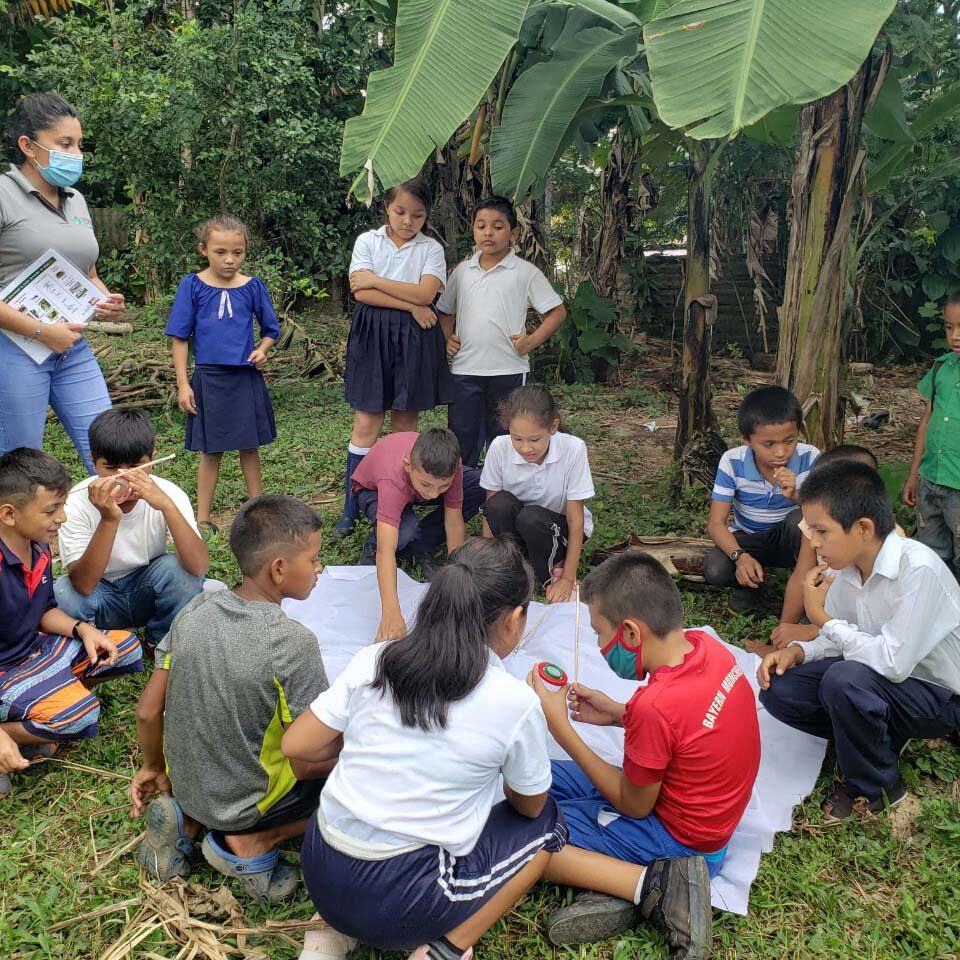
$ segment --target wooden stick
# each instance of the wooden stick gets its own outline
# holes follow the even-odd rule
[[[89,872],[88,876],[93,877],[97,875],[105,868],[121,856],[136,847],[144,838],[146,832],[143,832],[117,847],[106,857],[97,864],[94,869]]]
[[[62,758],[55,756],[50,757],[39,757],[31,761],[31,765],[43,763],[57,763],[75,769],[95,774],[128,782],[134,779],[130,776],[78,763]]]
[[[177,454],[171,454],[127,469],[119,471],[115,474],[111,475],[113,477],[120,477],[133,472],[142,470],[148,467],[176,459]]]
[[[140,905],[142,899],[138,898],[133,898],[110,905],[105,906],[60,922],[46,928],[46,933],[52,933],[69,927],[81,921],[86,921],[114,912],[122,911],[134,906]]]
[[[574,667],[574,682],[579,683],[580,643],[580,630],[581,620],[580,597],[580,585],[579,580],[575,583],[576,594],[575,598],[576,606],[575,622]]]

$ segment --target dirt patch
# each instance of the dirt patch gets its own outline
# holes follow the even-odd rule
[[[902,842],[909,840],[913,836],[915,822],[922,811],[922,805],[916,797],[909,795],[888,813],[891,831],[896,838]]]

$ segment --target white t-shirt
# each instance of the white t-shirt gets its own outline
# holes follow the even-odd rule
[[[519,257],[512,251],[498,264],[486,271],[480,267],[480,252],[455,268],[437,304],[439,312],[456,315],[456,329],[463,345],[451,362],[451,371],[457,375],[491,376],[525,373],[530,369],[529,358],[518,356],[509,336],[525,333],[527,311],[530,306],[542,315],[563,303],[562,299],[539,268]]]
[[[130,512],[122,515],[108,563],[102,578],[109,581],[118,580],[166,553],[168,544],[172,539],[165,519],[162,513],[140,499]],[[65,505],[67,519],[59,531],[59,552],[62,563],[67,566],[81,559],[101,520],[100,513],[90,500],[86,489],[97,477],[91,477],[72,487]],[[186,493],[174,483],[161,477],[153,476],[154,482],[167,494],[195,532],[199,535],[191,502]]]
[[[390,693],[372,689],[378,655],[388,646],[380,643],[360,650],[333,684],[312,703],[311,710],[322,723],[343,733],[344,747],[321,795],[318,823],[325,839],[341,852],[364,859],[382,859],[433,844],[459,857],[470,852],[478,840],[496,798],[501,774],[509,786],[525,796],[544,793],[551,784],[546,722],[536,695],[521,681],[509,674],[491,651],[485,676],[468,696],[449,705],[446,730],[402,727]]]
[[[537,505],[564,515],[568,499],[582,501],[595,496],[586,443],[579,438],[559,431],[552,436],[544,461],[540,464],[528,462],[516,451],[508,435],[496,437],[489,445],[479,483],[484,490],[496,492],[503,490],[511,493],[526,505]],[[593,529],[592,514],[584,506],[584,536],[589,537]]]
[[[436,276],[443,285],[446,281],[446,265],[443,247],[435,240],[420,233],[399,248],[387,235],[387,229],[385,224],[378,229],[368,231],[358,236],[355,242],[348,274],[361,270],[370,270],[380,278],[414,284],[418,284],[424,275]]]

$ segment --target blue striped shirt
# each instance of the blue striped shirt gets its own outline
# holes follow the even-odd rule
[[[712,500],[731,503],[733,507],[733,523],[729,529],[753,533],[768,530],[782,521],[798,505],[783,494],[778,486],[765,479],[758,469],[753,451],[747,444],[725,451],[721,459],[712,494]],[[795,451],[786,466],[796,474],[798,488],[806,478],[820,452],[815,446],[799,442]]]

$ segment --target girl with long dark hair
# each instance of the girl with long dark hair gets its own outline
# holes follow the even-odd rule
[[[304,957],[345,955],[357,939],[380,950],[413,950],[415,960],[469,960],[473,944],[525,894],[566,840],[566,829],[547,790],[551,783],[545,721],[534,691],[505,671],[500,661],[515,649],[523,633],[533,582],[532,572],[515,546],[506,541],[474,539],[461,546],[433,579],[408,637],[361,650],[331,687],[284,733],[283,752],[292,759],[307,760],[326,751],[342,735],[344,745],[303,843],[302,862],[305,881],[318,912],[331,927],[306,941]],[[495,804],[502,776],[505,801]]]

